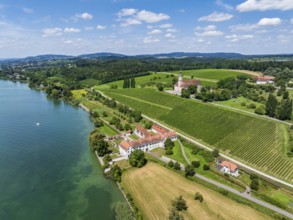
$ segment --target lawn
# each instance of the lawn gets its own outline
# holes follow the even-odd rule
[[[178,141],[173,142],[175,143],[175,146],[173,148],[173,154],[171,155],[166,155],[164,152],[164,155],[168,157],[181,163],[186,165],[187,163],[187,161],[185,161],[184,157],[183,157],[181,149],[179,145]]]
[[[93,79],[87,79],[80,81],[80,84],[87,87],[92,87],[96,85],[99,85],[101,82],[99,80]]]
[[[248,75],[243,73],[231,70],[221,69],[198,69],[194,70],[183,70],[182,73],[184,75],[192,76],[195,78],[207,79],[211,79],[218,80],[230,77],[236,77],[242,75]],[[181,71],[172,71],[172,73],[177,73],[177,74]]]
[[[100,132],[101,133],[105,135],[110,137],[115,135],[119,133],[114,129],[105,123],[104,124],[103,126],[99,128]]]
[[[171,201],[176,197],[182,195],[186,201],[188,206],[188,210],[182,212],[185,219],[247,219],[265,219],[270,219],[270,217],[257,211],[252,208],[234,201],[202,185],[193,182],[172,171],[157,164],[149,162],[146,166],[140,169],[132,169],[128,170],[123,174],[122,181],[122,185],[132,196],[136,205],[143,214],[144,219],[168,219],[168,211],[171,207]],[[195,192],[199,192],[203,195],[204,201],[201,203],[193,199]]]
[[[283,148],[288,144],[286,138],[286,129],[283,130],[280,123],[240,113],[212,105],[185,99],[168,94],[149,89],[122,89],[120,90],[110,90],[104,91],[107,95],[151,117],[156,119],[169,126],[187,135],[195,138],[199,141],[208,145],[219,149],[224,153],[233,157],[246,164],[282,179],[293,182],[293,161],[287,157]]]
[[[73,90],[71,91],[74,99],[77,100],[82,100],[83,99],[83,95],[86,95],[87,93],[87,91],[83,89],[79,89],[81,90]]]

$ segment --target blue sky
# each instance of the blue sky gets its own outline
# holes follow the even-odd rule
[[[146,54],[181,51],[188,52],[236,52],[246,54],[260,54],[293,53],[293,0],[180,0],[58,0],[43,1],[37,0],[24,1],[20,0],[1,0],[0,5],[0,58],[21,57],[43,54],[60,54],[75,55],[100,52],[112,52],[132,55],[137,54]]]

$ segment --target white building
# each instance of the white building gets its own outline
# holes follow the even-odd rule
[[[235,164],[229,161],[223,160],[222,161],[218,160],[217,163],[217,164],[219,168],[223,173],[227,173],[231,175],[236,177],[239,176],[238,170],[239,172],[239,167]]]
[[[182,89],[186,89],[191,85],[196,85],[198,90],[199,91],[201,87],[201,84],[199,80],[183,80],[183,78],[182,74],[179,74],[178,81],[174,86],[174,90],[175,94],[180,95],[181,95],[181,93]]]
[[[270,84],[274,84],[274,79],[276,78],[269,76],[260,76],[256,78],[256,84],[261,85]]]
[[[162,129],[168,132],[162,133],[158,132],[154,135],[153,135],[145,129],[144,129],[139,126],[137,126],[134,132],[139,134],[138,136],[141,136],[141,130],[144,133],[143,137],[138,140],[133,141],[123,140],[119,145],[119,149],[120,153],[122,156],[126,156],[128,157],[131,153],[133,151],[136,149],[142,150],[146,152],[147,151],[151,150],[158,147],[164,147],[164,144],[167,138],[169,138],[173,141],[177,140],[177,136],[176,132],[173,132],[166,129]],[[160,126],[156,125],[156,128],[160,127],[161,128]]]

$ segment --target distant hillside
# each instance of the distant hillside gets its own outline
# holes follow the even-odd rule
[[[75,58],[90,59],[108,58],[110,57],[114,58],[117,57],[115,58],[127,57],[127,55],[120,54],[114,53],[100,52],[102,53],[86,54],[80,55]]]

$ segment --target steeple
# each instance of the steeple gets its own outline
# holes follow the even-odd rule
[[[181,71],[180,69],[180,74],[178,76],[178,86],[181,87],[182,85],[183,76]]]

